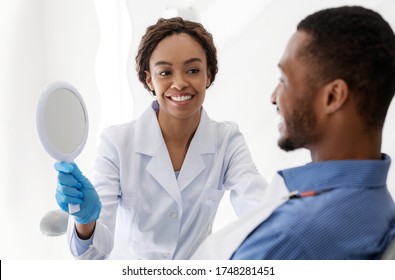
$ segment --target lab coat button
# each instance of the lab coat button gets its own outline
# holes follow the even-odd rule
[[[178,217],[178,213],[176,212],[172,212],[170,216],[171,218],[176,219]]]

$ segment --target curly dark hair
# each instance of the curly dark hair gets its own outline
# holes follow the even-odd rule
[[[300,53],[300,57],[311,63],[315,80],[322,84],[338,78],[343,79],[347,84],[351,93],[355,95],[358,103],[358,112],[367,122],[369,126],[383,127],[387,112],[395,91],[395,35],[389,24],[377,12],[358,6],[344,6],[322,10],[308,16],[298,24],[297,30],[306,32],[311,35],[312,39],[304,50]]]
[[[143,36],[141,40],[136,58],[136,69],[140,82],[142,82],[145,88],[149,90],[149,89],[146,83],[146,76],[145,71],[149,71],[149,61],[152,54],[158,43],[166,37],[176,34],[184,33],[187,34],[193,38],[201,45],[205,52],[207,60],[208,71],[210,75],[212,84],[218,71],[217,63],[217,52],[214,44],[212,35],[204,28],[202,24],[196,22],[185,20],[180,17],[177,17],[168,19],[160,18],[157,23],[148,27],[146,32]]]

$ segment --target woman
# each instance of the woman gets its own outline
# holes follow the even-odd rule
[[[244,214],[258,206],[268,184],[256,170],[243,137],[236,124],[229,122],[216,122],[210,119],[202,107],[206,90],[214,81],[217,71],[216,51],[211,34],[206,31],[201,24],[177,18],[160,20],[148,28],[141,41],[136,59],[136,67],[139,79],[156,99],[138,120],[108,128],[103,132],[95,167],[95,187],[82,175],[75,164],[58,163],[54,166],[59,172],[58,203],[64,211],[68,211],[68,203],[80,204],[81,210],[73,215],[69,225],[69,244],[74,256],[83,259],[119,258],[138,259],[188,259],[211,231],[216,211],[225,190],[231,190],[231,201],[238,215]]]

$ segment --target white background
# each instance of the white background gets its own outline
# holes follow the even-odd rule
[[[56,183],[56,173],[53,167],[54,160],[47,155],[39,142],[35,125],[35,110],[42,88],[53,80],[65,80],[75,85],[84,98],[89,113],[90,131],[86,148],[75,161],[89,178],[92,174],[92,164],[95,157],[98,135],[105,126],[126,121],[138,117],[152,100],[148,93],[138,81],[134,68],[134,59],[139,41],[146,28],[165,14],[175,16],[177,7],[182,15],[193,15],[213,34],[218,50],[219,72],[214,84],[208,91],[204,106],[212,118],[218,120],[231,120],[237,122],[246,139],[258,168],[269,181],[276,170],[309,162],[309,154],[303,150],[290,153],[283,152],[276,146],[278,117],[269,97],[279,78],[277,65],[288,39],[295,30],[297,23],[307,15],[319,9],[347,4],[360,5],[377,10],[395,27],[395,2],[391,0],[330,1],[256,0],[178,0],[0,0],[0,127],[2,131],[0,139],[0,259],[71,259],[64,237],[45,237],[39,230],[40,219],[46,212],[58,208],[54,198]],[[395,104],[388,113],[383,139],[383,151],[395,157]],[[215,230],[234,219],[234,213],[226,198],[221,204],[215,224]],[[390,171],[389,187],[395,197],[395,175],[393,166]]]

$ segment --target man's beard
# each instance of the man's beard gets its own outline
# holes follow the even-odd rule
[[[316,124],[316,119],[313,108],[312,103],[310,99],[298,100],[295,104],[294,108],[297,108],[286,121],[284,118],[285,128],[285,135],[278,140],[278,146],[282,149],[286,151],[292,151],[299,148],[305,148],[312,140],[313,136],[313,130]]]

